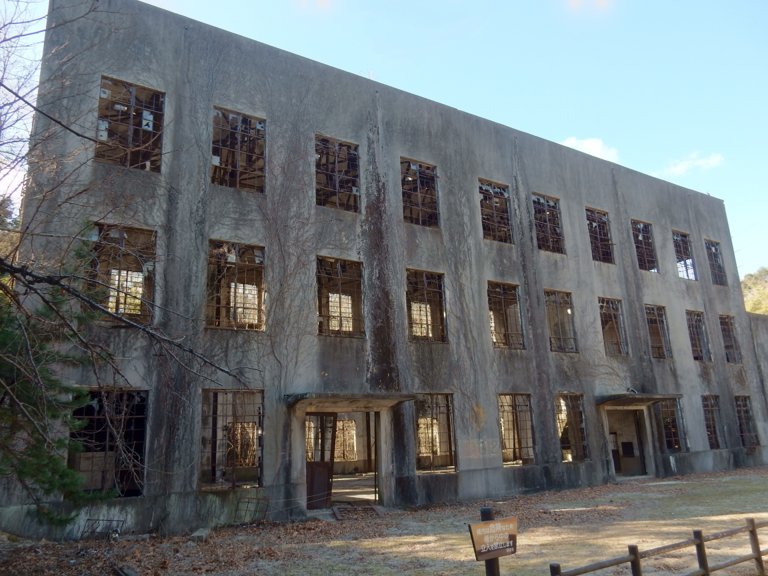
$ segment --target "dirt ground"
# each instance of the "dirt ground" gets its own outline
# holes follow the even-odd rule
[[[690,538],[694,529],[702,529],[705,535],[743,526],[747,517],[768,522],[768,467],[719,473],[662,479],[647,479],[604,486],[521,496],[503,501],[485,501],[408,510],[355,509],[341,521],[315,519],[289,524],[266,523],[215,530],[203,541],[187,537],[164,538],[123,536],[117,542],[85,541],[73,543],[25,542],[0,534],[0,575],[53,576],[121,575],[126,576],[204,575],[219,576],[260,575],[484,575],[484,563],[475,561],[467,524],[478,522],[480,506],[492,506],[497,518],[517,516],[519,527],[517,554],[500,559],[501,575],[548,575],[550,562],[558,562],[566,569],[626,554],[628,544],[638,544],[640,551]],[[696,568],[695,550],[691,547],[642,562],[644,574],[681,574]],[[746,534],[709,544],[707,549],[710,565],[750,552]],[[752,564],[744,564],[717,574],[747,575],[756,573]],[[760,531],[763,549],[768,547],[768,527]],[[629,574],[628,569],[613,568],[602,574]]]

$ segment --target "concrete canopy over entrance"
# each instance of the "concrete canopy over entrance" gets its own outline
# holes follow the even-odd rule
[[[614,395],[608,396],[597,402],[597,406],[605,408],[641,408],[660,401],[677,399],[682,398],[682,394],[657,394],[625,393],[627,394]]]
[[[388,409],[403,402],[416,399],[414,395],[404,394],[391,394],[387,395],[373,394],[312,393],[285,395],[285,400],[289,407],[302,409],[308,412],[325,412],[329,413],[356,412],[376,412]]]

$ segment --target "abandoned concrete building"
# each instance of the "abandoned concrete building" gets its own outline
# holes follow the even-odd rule
[[[66,367],[61,376],[92,390],[93,401],[74,415],[87,423],[74,434],[85,450],[69,459],[89,490],[114,489],[117,497],[84,510],[61,534],[78,535],[92,518],[119,521],[123,530],[174,532],[265,517],[284,520],[333,503],[343,475],[369,478],[377,500],[386,507],[508,496],[528,491],[605,483],[622,476],[662,476],[762,464],[768,460],[767,403],[759,358],[765,357],[768,325],[746,314],[723,201],[133,0],[102,0],[83,17],[81,0],[52,0],[50,19],[64,24],[47,32],[42,70],[35,138],[46,164],[33,166],[24,208],[30,236],[25,251],[39,263],[58,261],[78,237],[93,251],[91,277],[103,287],[103,307],[193,348],[227,373],[207,365],[190,370],[141,331],[104,318],[91,327],[116,356],[125,379],[119,386],[96,385],[90,371]],[[0,529],[39,533],[25,502],[6,498],[0,509]],[[77,131],[63,131],[53,118]]]

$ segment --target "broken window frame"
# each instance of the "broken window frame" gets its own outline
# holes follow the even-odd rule
[[[662,452],[668,454],[686,452],[686,442],[684,434],[684,428],[681,407],[678,399],[666,399],[655,403],[654,409],[656,417],[659,446]]]
[[[711,276],[712,284],[726,286],[728,285],[724,262],[720,242],[707,239],[705,239],[705,250],[707,254]]]
[[[441,470],[456,471],[453,394],[431,393],[429,394],[417,394],[415,399],[416,437],[416,465],[417,471],[434,471]]]
[[[446,342],[447,338],[443,286],[443,274],[435,273],[420,270],[406,269],[406,298],[409,332],[409,339],[415,341]]]
[[[717,395],[707,394],[709,395],[702,395],[702,405],[706,432],[708,441],[708,445],[711,450],[721,449],[720,437],[721,423],[720,407],[719,396]]]
[[[537,244],[538,249],[555,253],[565,254],[564,238],[559,200],[556,198],[534,193],[532,198]]]
[[[94,293],[94,299],[111,313],[145,325],[151,322],[154,292],[154,281],[156,236],[154,231],[116,225],[98,224],[95,231],[96,240],[93,246],[94,255],[90,272],[89,286]]]
[[[499,418],[500,443],[502,454],[502,461],[504,465],[513,466],[529,465],[535,463],[535,441],[530,394],[514,394],[499,394],[497,398],[498,404]]]
[[[677,271],[679,277],[688,280],[697,281],[698,279],[692,245],[689,234],[682,232],[673,230],[673,243],[675,252]]]
[[[583,395],[574,393],[558,393],[555,399],[555,418],[558,436],[560,441],[561,457],[562,462],[582,462],[590,460],[589,447],[587,441],[585,417],[583,403]]]
[[[401,183],[404,221],[412,224],[434,228],[438,228],[440,224],[438,194],[437,174],[436,166],[404,158],[400,158],[401,172]]]
[[[264,416],[264,394],[262,390],[224,389],[203,389],[201,401],[201,426],[199,486],[201,490],[234,489],[240,487],[250,487],[263,486],[263,438]]]
[[[646,324],[648,329],[649,343],[651,357],[659,359],[665,359],[672,358],[672,351],[669,336],[665,307],[656,305],[645,304],[645,308]]]
[[[734,400],[741,446],[751,452],[756,449],[756,447],[760,445],[758,436],[756,430],[754,416],[751,404],[751,397],[747,395],[735,395]]]
[[[693,359],[697,361],[708,362],[712,361],[711,353],[704,315],[703,311],[686,310],[686,320]]]
[[[117,497],[130,497],[143,495],[148,409],[148,390],[115,389],[111,390],[91,390],[89,402],[73,411],[72,418],[78,424],[69,433],[74,445],[69,451],[68,466],[81,474],[83,481],[82,490],[93,492],[112,492]]]
[[[487,292],[489,311],[489,321],[492,343],[496,347],[520,350],[525,349],[525,343],[518,285],[488,281]]]
[[[634,219],[631,222],[631,231],[635,248],[636,256],[639,269],[655,273],[659,273],[658,261],[656,255],[652,224]]]
[[[249,190],[262,194],[265,189],[266,163],[266,120],[264,119],[214,106],[211,142],[211,183],[240,190]]]
[[[510,215],[510,198],[508,186],[479,178],[479,186],[481,221],[484,239],[513,244]]]
[[[609,213],[600,210],[587,207],[585,208],[587,228],[590,241],[591,251],[593,261],[615,264],[613,245],[610,229]]]
[[[97,161],[130,168],[136,168],[157,173],[161,172],[164,107],[164,93],[153,89],[108,77],[102,77],[100,83],[96,143],[94,156]]]
[[[228,329],[261,331],[265,330],[264,248],[258,246],[218,240],[209,240],[205,322],[206,327]]]
[[[626,356],[629,354],[628,349],[628,344],[624,322],[622,301],[618,299],[599,297],[598,300],[604,348],[606,356]]]
[[[554,290],[545,290],[545,310],[549,334],[550,350],[554,352],[573,353],[578,353],[572,298],[572,293]]]
[[[357,424],[354,418],[345,418],[339,417],[336,421],[336,430],[334,446],[334,455],[333,460],[337,462],[349,462],[358,460],[357,449]]]
[[[735,320],[734,316],[728,315],[719,315],[719,321],[727,363],[742,364],[742,356],[736,333]]]
[[[358,262],[334,258],[318,256],[316,266],[318,321],[318,334],[333,336],[356,337],[365,337],[363,310],[362,279],[362,263]]]
[[[322,135],[315,134],[315,181],[316,203],[318,205],[356,213],[360,211],[360,190],[359,185],[360,168],[358,150],[358,145]]]

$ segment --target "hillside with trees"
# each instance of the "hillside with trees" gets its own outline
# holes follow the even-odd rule
[[[768,268],[762,267],[756,272],[745,276],[742,281],[742,288],[747,311],[762,314],[768,314]]]

